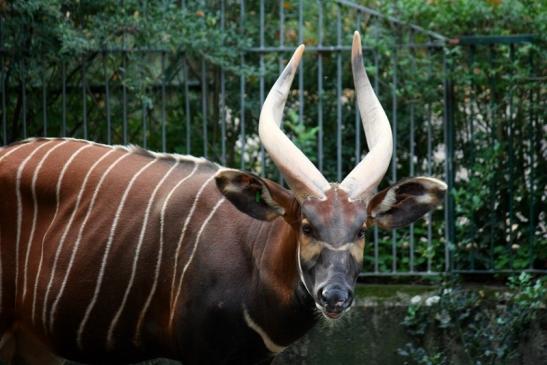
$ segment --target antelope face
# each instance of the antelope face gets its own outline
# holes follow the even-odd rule
[[[363,202],[351,202],[346,192],[337,188],[335,184],[332,189],[327,192],[325,200],[311,199],[304,201],[301,205],[301,218],[298,236],[298,263],[301,280],[315,301],[317,308],[327,317],[337,319],[353,304],[353,291],[358,275],[362,268],[363,254],[365,243],[365,230],[366,210]]]

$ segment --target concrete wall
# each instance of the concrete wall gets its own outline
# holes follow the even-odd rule
[[[405,316],[410,298],[417,294],[425,294],[431,287],[405,286],[370,286],[361,288],[359,298],[350,312],[337,322],[323,320],[306,336],[288,348],[274,360],[273,365],[330,365],[337,364],[352,365],[399,365],[404,363],[405,359],[398,355],[397,350],[411,340],[407,335],[401,323]],[[544,312],[532,326],[526,340],[520,345],[519,356],[510,365],[547,365],[547,313]],[[461,349],[451,343],[450,348],[451,357],[450,363],[456,365],[471,365]],[[445,348],[452,342],[440,334],[432,334],[427,340],[428,346]]]

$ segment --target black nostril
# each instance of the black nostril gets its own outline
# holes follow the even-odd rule
[[[324,288],[318,292],[318,298],[321,305],[325,306],[328,311],[335,312],[341,312],[348,308],[351,304],[353,300],[353,295],[351,290],[344,289],[337,286],[333,286]]]

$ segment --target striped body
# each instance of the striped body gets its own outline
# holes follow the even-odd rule
[[[288,224],[281,219],[268,222],[256,220],[236,209],[216,188],[214,174],[220,167],[205,160],[185,156],[156,154],[132,147],[108,146],[72,139],[35,139],[0,149],[0,332],[0,337],[21,329],[32,333],[60,356],[82,362],[135,361],[157,357],[180,359],[186,364],[201,363],[253,363],[293,341],[307,331],[314,323],[313,302],[299,292],[301,288],[296,270],[296,241]]]

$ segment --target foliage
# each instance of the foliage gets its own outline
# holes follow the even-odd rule
[[[481,290],[465,288],[457,284],[449,283],[428,298],[414,297],[403,323],[408,333],[414,339],[399,350],[399,354],[412,364],[435,365],[447,365],[451,363],[454,356],[464,356],[467,364],[506,364],[518,355],[519,346],[531,324],[537,317],[540,311],[545,309],[545,301],[547,294],[546,283],[544,279],[533,280],[529,274],[523,273],[509,278],[507,290],[498,291],[493,294]],[[446,345],[442,350],[434,348],[427,342],[427,337],[441,335]]]
[[[237,74],[256,74],[254,67],[241,67],[238,62],[241,51],[249,45],[249,40],[238,31],[237,23],[221,21],[219,13],[194,2],[187,7],[181,8],[176,1],[153,2],[133,0],[120,1],[114,0],[86,1],[62,0],[17,0],[12,2],[1,2],[0,13],[3,55],[3,88],[9,91],[6,104],[16,104],[8,116],[11,122],[10,135],[5,139],[14,140],[21,137],[22,119],[28,124],[39,118],[37,108],[23,109],[23,98],[34,102],[46,97],[48,104],[63,103],[73,123],[64,134],[73,135],[82,133],[82,120],[71,116],[85,108],[80,98],[70,98],[70,90],[79,87],[88,94],[83,99],[92,106],[87,108],[87,119],[94,123],[90,127],[92,139],[104,139],[107,133],[103,120],[122,113],[124,119],[136,112],[146,111],[153,127],[155,118],[167,118],[163,113],[160,117],[152,91],[159,86],[179,82],[200,67],[201,60],[215,67],[221,67]],[[133,120],[124,129],[113,127],[114,137],[123,135],[124,142],[137,135],[140,124]],[[61,113],[54,109],[48,116],[50,129],[58,126]],[[114,94],[123,88],[125,106],[116,100],[106,100],[106,93]],[[43,97],[31,94],[44,85],[51,89]],[[68,95],[61,95],[60,84],[65,83],[64,90]],[[32,134],[47,134],[46,127]],[[105,83],[104,88],[98,89],[97,82]],[[17,92],[24,89],[30,96]],[[132,95],[128,102],[127,94]]]
[[[136,143],[150,149],[202,155],[226,165],[256,171],[277,180],[279,174],[259,144],[257,129],[261,103],[289,55],[287,50],[260,52],[261,38],[265,47],[283,46],[290,50],[300,42],[307,44],[301,84],[298,76],[287,104],[285,129],[330,181],[341,180],[368,151],[356,108],[347,47],[356,28],[362,31],[367,71],[391,122],[396,140],[395,157],[381,188],[409,175],[430,175],[444,179],[448,149],[445,130],[447,80],[452,80],[454,96],[454,159],[456,216],[455,246],[451,246],[454,269],[469,270],[547,268],[546,185],[547,181],[544,139],[545,62],[546,2],[530,0],[397,0],[393,1],[363,0],[358,2],[402,20],[399,24],[384,17],[361,13],[332,1],[302,0],[264,1],[264,26],[260,26],[260,1],[252,1],[241,2],[234,0],[217,1],[63,0],[0,0],[0,57],[3,101],[0,134],[5,143],[31,135],[68,135],[109,143]],[[379,271],[445,271],[445,214],[439,209],[411,227],[390,232],[370,232],[364,266],[371,271],[376,250]],[[514,45],[460,46],[446,44],[408,26],[405,21],[453,38],[460,35],[538,33],[537,41]],[[308,49],[321,45],[329,46],[319,53]],[[283,24],[279,21],[280,5],[284,11]]]
[[[541,37],[545,37],[547,29],[547,5],[544,1],[526,0],[479,0],[475,1],[465,0],[397,0],[388,2],[375,0],[365,1],[370,5],[381,9],[388,14],[405,20],[411,23],[416,23],[427,29],[436,31],[449,36],[462,35],[479,35],[526,34],[532,32]]]

